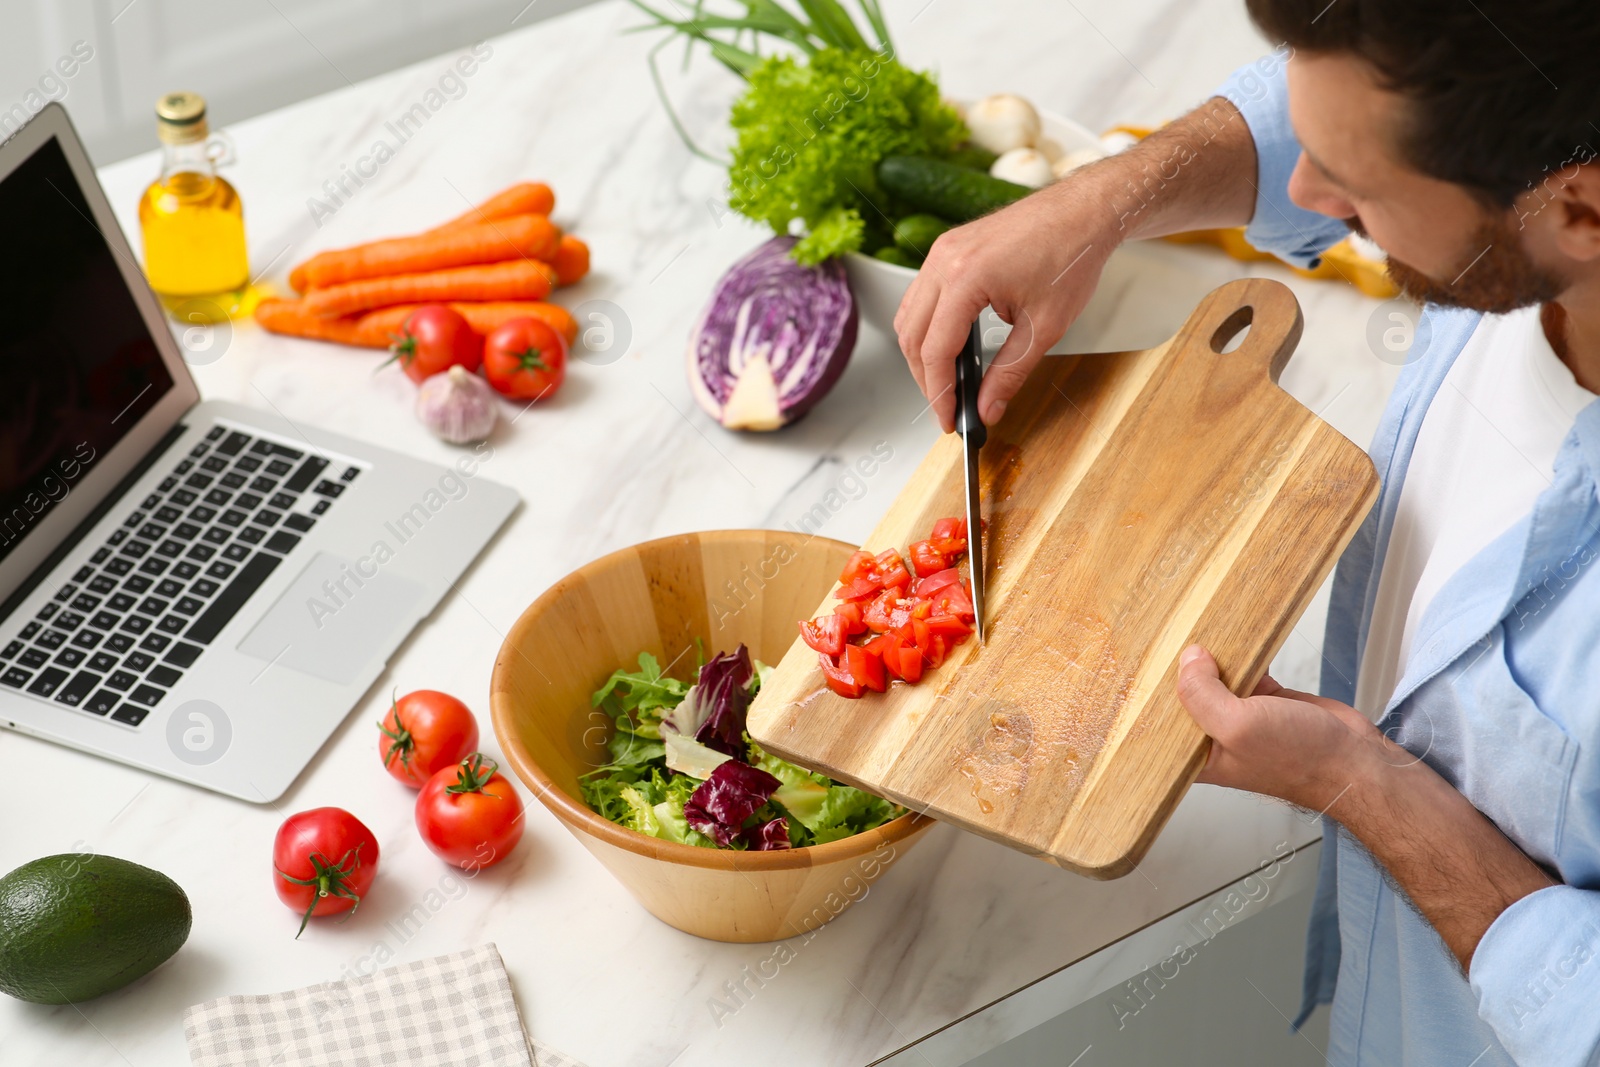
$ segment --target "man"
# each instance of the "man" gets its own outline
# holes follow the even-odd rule
[[[1289,47],[1235,75],[1210,102],[1124,153],[940,239],[904,300],[895,326],[912,372],[949,431],[953,354],[985,304],[1015,326],[981,386],[980,412],[993,423],[1039,357],[1083,308],[1109,254],[1125,239],[1247,222],[1250,242],[1303,266],[1353,228],[1388,251],[1392,278],[1428,306],[1371,449],[1385,488],[1336,570],[1319,696],[1284,689],[1268,677],[1246,699],[1232,695],[1207,651],[1194,645],[1181,656],[1179,697],[1214,742],[1201,780],[1273,795],[1328,817],[1309,946],[1304,1015],[1331,997],[1331,1063],[1563,1066],[1600,1062],[1600,746],[1600,534],[1600,255],[1600,71],[1600,13],[1576,0],[1248,0],[1256,24]]]

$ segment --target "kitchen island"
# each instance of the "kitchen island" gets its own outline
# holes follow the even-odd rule
[[[656,100],[645,63],[650,37],[621,34],[639,14],[610,0],[273,113],[229,126],[238,161],[225,171],[244,199],[254,272],[262,286],[283,289],[289,267],[314,251],[428,228],[517,179],[544,179],[557,191],[556,218],[592,245],[595,273],[556,298],[578,314],[586,345],[557,397],[521,414],[509,406],[480,476],[516,487],[525,504],[277,804],[249,805],[9,732],[0,733],[0,871],[46,854],[98,851],[161,869],[189,892],[196,919],[187,947],[151,976],[92,1003],[50,1008],[0,998],[0,1064],[173,1065],[186,1062],[179,1016],[186,1006],[223,994],[272,992],[493,941],[506,961],[530,1032],[591,1066],[962,1064],[1312,885],[1320,832],[1314,820],[1273,801],[1197,786],[1137,871],[1113,883],[1091,882],[946,826],[935,827],[843,917],[788,947],[702,942],[656,922],[530,797],[526,839],[511,859],[468,880],[435,860],[412,829],[412,795],[380,770],[375,726],[395,689],[437,688],[459,695],[476,710],[492,756],[487,680],[504,632],[551,582],[596,556],[656,536],[710,528],[785,527],[856,542],[871,529],[938,434],[891,338],[866,330],[842,383],[806,420],[775,435],[729,435],[697,410],[684,375],[684,339],[719,274],[764,236],[725,208],[721,171],[686,151]],[[1161,121],[1200,101],[1232,68],[1264,51],[1237,0],[1141,5],[998,0],[978,12],[947,0],[885,4],[904,61],[936,70],[954,98],[1010,90],[1093,128]],[[1124,249],[1061,351],[1140,349],[1166,338],[1211,287],[1251,272],[1285,279],[1302,299],[1308,329],[1281,384],[1351,438],[1365,445],[1398,367],[1368,346],[1380,304],[1351,290],[1197,249],[1152,245]],[[376,353],[271,336],[247,322],[178,331],[204,395],[254,405],[445,464],[457,455],[412,418],[414,387]],[[368,900],[348,923],[314,922],[303,937],[272,891],[271,836],[288,813],[325,805],[346,807],[383,842],[382,872]],[[668,82],[687,126],[703,145],[718,146],[737,81],[704,56]],[[1324,594],[1287,642],[1273,671],[1286,684],[1315,687]],[[154,153],[106,167],[101,176],[137,246],[137,196],[159,167]],[[1257,990],[1279,1010],[1292,1012],[1296,989]],[[880,461],[862,478],[854,463],[869,454]]]

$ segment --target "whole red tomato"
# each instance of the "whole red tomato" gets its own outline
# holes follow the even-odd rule
[[[440,770],[457,764],[478,747],[479,731],[473,715],[464,703],[445,693],[429,690],[418,690],[394,700],[389,712],[379,724],[380,732],[379,751],[386,768],[393,777],[414,789],[418,789]]]
[[[394,360],[398,360],[405,374],[417,383],[459,364],[469,371],[477,371],[483,360],[483,340],[459,313],[444,304],[429,304],[419,308],[408,316],[390,347]]]
[[[554,394],[564,380],[567,351],[565,338],[545,322],[531,317],[520,317],[508,320],[490,334],[485,344],[483,363],[484,375],[493,387],[510,399],[539,400]]]
[[[475,753],[455,766],[439,771],[421,788],[415,810],[416,825],[425,843],[440,858],[462,868],[475,871],[503,860],[519,843],[524,830],[523,804],[509,781],[498,772],[495,761]]]
[[[297,939],[311,917],[354,911],[376,878],[380,848],[372,832],[349,812],[331,806],[294,814],[279,827],[273,847],[274,885],[279,898],[293,910],[303,912]]]

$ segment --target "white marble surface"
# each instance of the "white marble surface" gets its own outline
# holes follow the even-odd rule
[[[430,226],[515,179],[544,178],[558,191],[557,219],[592,243],[596,272],[562,301],[613,301],[631,339],[575,366],[561,395],[502,429],[483,475],[518,487],[527,503],[437,612],[404,645],[381,680],[277,807],[246,805],[11,733],[0,733],[0,871],[45,854],[97,850],[160,868],[185,887],[196,906],[193,936],[176,959],[126,990],[80,1006],[45,1008],[0,998],[0,1064],[171,1065],[185,1062],[179,1018],[184,1006],[221,994],[273,991],[491,940],[501,947],[531,1031],[595,1067],[736,1064],[867,1064],[978,1011],[959,1044],[930,1042],[931,1063],[959,1062],[1085,995],[1158,962],[1131,940],[1114,953],[1095,952],[1234,883],[1280,852],[1315,840],[1316,828],[1283,806],[1241,794],[1197,787],[1137,873],[1113,883],[1091,883],[947,827],[936,828],[857,906],[800,949],[780,974],[718,1025],[709,1002],[773,949],[701,942],[653,920],[537,805],[518,854],[470,882],[458,882],[420,845],[411,824],[411,794],[378,770],[374,728],[391,688],[444,688],[470,701],[488,731],[487,680],[502,633],[534,595],[582,562],[620,546],[687,529],[790,525],[835,487],[845,466],[883,440],[894,456],[821,532],[859,540],[894,497],[936,433],[891,342],[866,335],[840,387],[803,423],[775,436],[729,436],[695,410],[682,370],[683,339],[717,275],[761,236],[720,210],[720,172],[686,154],[658,108],[643,67],[647,38],[618,34],[638,17],[612,1],[492,40],[492,53],[412,141],[318,228],[306,203],[441,78],[455,56],[445,56],[233,127],[254,265],[269,284],[310,251]],[[888,3],[903,57],[938,70],[952,96],[1014,90],[1092,127],[1165,118],[1191,104],[1261,48],[1236,0],[1173,3],[995,0],[979,9],[950,0]],[[244,322],[196,360],[202,390],[446,462],[453,456],[410,417],[411,385],[371,353],[270,337]],[[383,870],[366,906],[346,925],[315,923],[302,939],[271,889],[270,839],[286,813],[331,803],[355,811],[383,841]],[[1306,310],[1307,333],[1282,385],[1358,442],[1367,441],[1395,370],[1368,351],[1365,326],[1377,303],[1339,286],[1291,280]],[[1124,251],[1068,344],[1081,350],[1141,347],[1166,337],[1207,289],[1243,273],[1288,273],[1232,263],[1211,252],[1156,245]],[[735,83],[702,57],[673,87],[696,134],[713,143]],[[1282,679],[1315,684],[1321,600],[1276,661]],[[156,163],[147,155],[103,173],[126,227]],[[1004,998],[1075,963],[1102,977],[1057,986],[1061,999],[1005,1009]],[[427,918],[404,938],[391,923],[410,912]]]

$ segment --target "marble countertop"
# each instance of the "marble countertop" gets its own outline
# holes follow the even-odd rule
[[[228,128],[239,157],[227,172],[245,201],[253,265],[263,284],[281,286],[289,266],[313,251],[429,227],[517,179],[543,178],[558,191],[557,220],[591,242],[596,272],[560,300],[589,314],[590,347],[557,397],[505,426],[483,476],[517,487],[526,503],[446,601],[403,645],[380,680],[278,805],[254,807],[12,733],[0,733],[0,871],[52,852],[105,852],[161,869],[185,887],[196,908],[192,938],[175,959],[128,989],[82,1005],[48,1008],[0,998],[0,1064],[149,1065],[186,1063],[179,1019],[185,1006],[222,994],[272,992],[493,940],[504,956],[531,1032],[595,1067],[749,1064],[756,1050],[782,1049],[785,1064],[869,1064],[913,1045],[916,1062],[959,1063],[1073,1001],[1006,1014],[1005,1006],[1056,987],[1040,980],[1090,968],[1114,985],[1162,958],[1134,936],[1315,841],[1316,826],[1279,803],[1197,786],[1138,871],[1114,883],[1090,882],[948,827],[936,827],[860,903],[799,948],[775,978],[730,1002],[730,990],[772,955],[773,946],[712,944],[652,919],[544,809],[531,804],[526,838],[514,858],[461,882],[423,848],[412,827],[411,794],[378,771],[374,727],[393,688],[443,688],[469,701],[488,735],[487,679],[504,631],[536,594],[582,563],[623,545],[690,529],[793,526],[822,500],[842,501],[819,532],[855,542],[871,529],[937,434],[891,340],[867,331],[841,384],[804,422],[776,435],[728,435],[697,411],[682,370],[685,337],[715,278],[762,235],[721,208],[721,172],[686,152],[654,98],[644,61],[650,38],[620,33],[640,19],[617,0],[498,36],[417,133],[398,145],[387,124],[438,89],[455,52]],[[886,3],[902,57],[937,72],[953,97],[1010,89],[1093,128],[1172,117],[1263,50],[1238,1],[994,0],[979,11],[947,0]],[[1239,264],[1206,250],[1154,245],[1124,249],[1064,347],[1082,351],[1144,347],[1167,337],[1208,289],[1254,272],[1289,280],[1305,306],[1306,335],[1281,384],[1356,441],[1367,442],[1397,368],[1374,354],[1365,338],[1379,304],[1341,286],[1296,279],[1277,267]],[[443,463],[454,456],[411,417],[412,385],[369,352],[272,337],[245,323],[185,338],[204,395],[260,406]],[[368,901],[347,924],[316,923],[296,942],[296,918],[274,898],[269,857],[272,834],[287,813],[330,803],[356,812],[384,842],[382,875]],[[715,145],[736,82],[703,56],[668,82],[695,136]],[[1285,683],[1314,686],[1324,600],[1320,598],[1275,662]],[[138,193],[158,167],[149,154],[106,168],[101,177],[132,234]],[[381,139],[393,155],[359,186],[342,179]],[[864,483],[842,477],[856,458],[886,445],[893,455]],[[941,1029],[961,1041],[923,1042]]]

